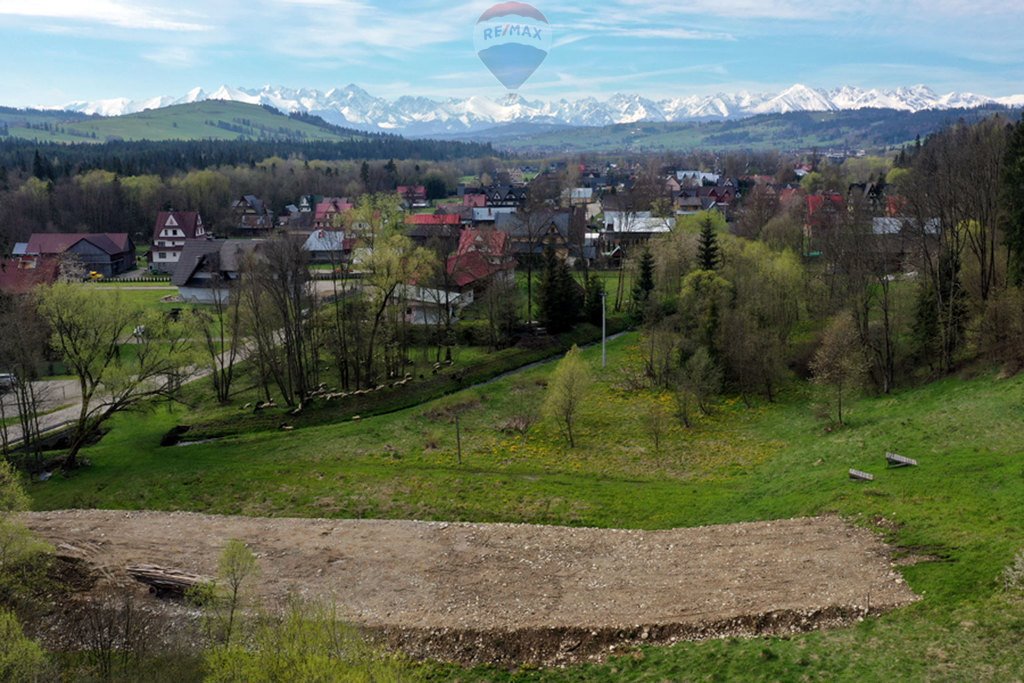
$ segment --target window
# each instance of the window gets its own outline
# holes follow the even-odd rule
[[[167,258],[167,254],[164,252],[159,252],[158,255],[158,259],[165,259]]]

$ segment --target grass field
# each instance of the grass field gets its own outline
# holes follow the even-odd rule
[[[84,452],[92,467],[30,487],[35,509],[79,507],[175,509],[242,514],[520,522],[653,529],[835,513],[876,530],[905,553],[929,558],[900,570],[922,602],[852,628],[780,639],[726,640],[644,649],[602,664],[556,670],[458,670],[438,664],[420,667],[427,679],[496,680],[1017,680],[1024,674],[1024,601],[1000,590],[998,575],[1024,541],[1024,461],[1019,435],[1024,412],[1024,378],[1002,380],[984,374],[968,381],[955,378],[881,398],[864,398],[851,406],[848,428],[829,433],[811,408],[805,386],[792,386],[780,403],[748,407],[730,398],[692,431],[673,425],[656,451],[644,417],[671,398],[650,391],[630,392],[619,387],[617,368],[637,363],[636,336],[628,335],[610,344],[609,364],[585,409],[580,447],[568,450],[555,425],[540,420],[525,439],[498,430],[510,417],[530,412],[541,403],[550,363],[415,408],[375,418],[284,433],[252,434],[208,444],[161,449],[158,444],[163,431],[189,417],[180,408],[160,407],[146,416],[121,416],[103,442]],[[895,451],[920,460],[918,469],[885,470],[884,452]],[[860,486],[846,479],[850,466],[876,473],[876,482]],[[463,435],[462,465],[457,464],[453,415],[460,412]],[[599,349],[585,352],[591,364],[599,363]]]

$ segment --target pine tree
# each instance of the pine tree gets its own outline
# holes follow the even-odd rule
[[[637,280],[634,285],[632,294],[634,305],[639,307],[649,301],[651,293],[654,288],[654,271],[655,265],[653,256],[649,249],[645,249],[641,256],[639,264],[639,270]]]
[[[544,252],[545,265],[539,289],[538,313],[540,321],[549,332],[558,333],[570,330],[579,319],[583,303],[580,288],[573,277],[566,263],[549,248]]]
[[[714,223],[710,215],[706,215],[702,220],[698,248],[698,262],[700,269],[710,271],[716,270],[720,264],[720,256],[719,247],[715,230]]]
[[[603,297],[605,290],[602,280],[596,275],[591,275],[587,280],[584,308],[584,319],[594,325],[599,325],[602,319],[603,301]]]
[[[1024,285],[1024,118],[1014,126],[1008,142],[1002,182],[1003,226],[1005,241],[1011,256],[1011,275],[1015,284],[1019,286]]]

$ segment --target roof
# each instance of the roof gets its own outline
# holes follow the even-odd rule
[[[401,298],[411,302],[421,302],[442,305],[446,303],[452,306],[460,306],[464,304],[463,297],[460,292],[447,290],[427,288],[414,285],[403,284],[396,287],[396,295]]]
[[[419,185],[414,186],[399,186],[395,189],[399,195],[405,196],[409,196],[426,197],[426,191],[425,186]]]
[[[235,202],[234,207],[239,207],[246,205],[256,213],[259,214],[269,213],[263,201],[258,197],[254,195],[244,195],[242,198]]]
[[[19,259],[0,259],[0,291],[9,294],[25,294],[38,285],[51,284],[56,281],[59,271],[59,260],[52,258],[40,258],[33,268],[19,268]]]
[[[202,225],[202,220],[199,212],[193,211],[163,211],[158,213],[154,229],[154,235],[158,235],[160,231],[168,227],[182,230],[187,238],[196,238],[197,227]],[[173,218],[173,222],[168,226],[169,219]]]
[[[528,223],[523,221],[519,214],[500,214],[496,220],[496,228],[501,231],[509,233],[512,237],[527,238],[531,237]],[[563,238],[569,239],[570,214],[566,211],[553,211],[548,219],[544,221],[544,227],[549,228],[552,224]]]
[[[33,233],[27,245],[27,253],[44,255],[57,255],[65,253],[84,239],[112,257],[131,250],[131,242],[127,233]]]
[[[515,212],[515,207],[488,207],[480,208],[474,207],[472,216],[473,222],[495,221],[497,216],[505,214],[511,214]]]
[[[430,224],[414,225],[408,232],[408,236],[414,239],[426,241],[435,238],[444,240],[458,237],[461,230],[461,221],[454,224]]]
[[[193,240],[186,242],[178,262],[172,275],[171,284],[178,287],[185,286],[197,270],[202,266],[209,255],[218,253],[221,246],[227,240],[211,240]]]
[[[509,238],[508,233],[497,230],[466,229],[461,234],[457,250],[457,254],[465,254],[473,252],[481,252],[485,254],[497,256],[506,254],[508,250]]]
[[[343,231],[315,230],[309,235],[304,244],[304,250],[311,252],[339,252],[344,251],[346,242]]]
[[[314,214],[314,220],[319,221],[325,220],[328,216],[345,213],[353,209],[355,205],[343,198],[329,198],[316,204]]]
[[[172,285],[179,287],[186,286],[196,272],[202,269],[224,273],[238,272],[240,265],[241,257],[256,250],[263,244],[263,240],[226,239],[228,240],[191,240],[186,243],[172,277]]]
[[[23,256],[28,254],[28,242],[16,242],[12,254],[14,256]]]
[[[460,225],[462,217],[458,214],[413,214],[406,218],[407,225]]]
[[[815,194],[806,196],[807,206],[810,216],[816,215],[826,204],[826,196],[836,208],[842,208],[845,203],[843,196],[837,193],[832,193],[828,195]]]
[[[497,263],[492,263],[484,253],[477,251],[472,251],[467,253],[451,255],[446,262],[446,267],[449,275],[460,288],[489,277],[504,270],[514,269],[514,259],[505,259]]]
[[[671,232],[674,225],[674,218],[653,217],[650,211],[633,212],[607,211],[604,220],[606,226],[610,225],[613,232],[632,233],[662,233]]]

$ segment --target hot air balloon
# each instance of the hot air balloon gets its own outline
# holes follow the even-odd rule
[[[551,29],[545,16],[533,6],[522,2],[504,2],[495,5],[483,13],[477,22],[474,33],[474,42],[479,58],[498,80],[509,90],[517,90],[531,76],[546,58],[552,43]]]

